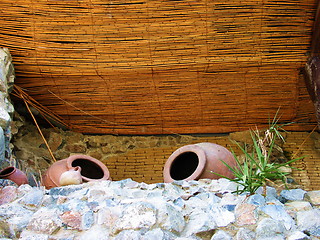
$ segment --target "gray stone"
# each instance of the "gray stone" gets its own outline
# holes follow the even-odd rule
[[[146,202],[136,202],[131,204],[127,204],[124,208],[121,216],[117,221],[114,226],[113,232],[118,232],[124,230],[130,230],[128,229],[136,230],[148,228],[151,228],[155,225],[156,221],[157,211],[155,207],[151,204]]]
[[[290,233],[288,237],[287,236],[287,240],[306,240],[310,239],[310,237],[304,233],[299,231],[295,231],[291,233]]]
[[[302,211],[297,213],[297,222],[298,228],[299,230],[314,236],[319,237],[320,237],[320,209],[311,209],[313,210],[306,211]]]
[[[224,178],[220,178],[219,177],[218,182],[220,186],[220,187],[219,191],[224,193],[228,192],[231,193],[236,191],[239,190],[243,189],[244,188],[240,185],[234,182],[228,180]]]
[[[196,195],[196,197],[208,203],[208,204],[212,204],[219,203],[221,200],[221,198],[220,198],[213,193],[211,192],[206,191],[206,192],[201,193]]]
[[[114,239],[115,240],[142,240],[142,236],[139,231],[131,230],[125,230],[121,231],[119,234],[118,233]]]
[[[185,225],[185,220],[183,215],[181,209],[179,209],[173,205],[168,203],[164,203],[159,205],[156,203],[160,201],[154,200],[157,211],[158,212],[157,217],[157,224],[163,229],[174,233],[178,233],[182,232],[186,224]]]
[[[269,202],[271,199],[277,199],[278,197],[278,195],[276,189],[272,187],[267,186],[266,189],[266,201],[268,198]],[[261,194],[261,196],[264,192],[264,188],[262,187],[261,187],[256,191],[256,194]]]
[[[259,208],[261,211],[268,215],[273,219],[276,220],[281,221],[284,226],[286,229],[287,230],[292,230],[292,227],[293,229],[295,223],[291,216],[286,212],[285,208],[281,205],[266,205]]]
[[[152,229],[144,234],[141,239],[142,240],[171,240],[176,239],[176,236],[170,232],[164,231],[160,228],[155,228],[157,229]]]
[[[8,223],[9,230],[8,228],[8,230],[12,236],[18,236],[23,229],[27,226],[31,216],[33,215],[33,211],[31,211],[25,208],[20,205],[13,202],[12,204],[7,204],[1,205],[0,210],[0,222],[4,222]]]
[[[304,211],[311,210],[312,208],[312,204],[311,206],[310,202],[304,201],[291,201],[293,202],[289,202],[285,203],[285,207],[286,211],[294,217],[295,217],[295,213],[299,211]]]
[[[94,215],[93,211],[89,210],[90,211],[86,211],[82,216],[82,229],[85,230],[89,229],[95,222]]]
[[[109,239],[109,233],[108,229],[107,229],[100,225],[96,225],[86,231],[81,231],[80,235],[75,239],[79,240],[102,240]]]
[[[56,195],[65,196],[69,195],[74,192],[82,189],[83,187],[83,185],[67,185],[69,186],[59,187],[52,188],[49,190],[49,194],[52,195]]]
[[[291,189],[289,190],[282,190],[280,194],[280,197],[284,198],[285,200],[296,201],[300,201],[304,199],[304,196],[306,193],[307,192],[301,189]]]
[[[39,206],[42,202],[44,195],[44,191],[38,188],[33,188],[33,189],[25,194],[19,201],[19,203],[26,206],[27,207],[35,208]]]
[[[23,232],[19,238],[19,240],[49,240],[49,238],[50,236],[46,234],[39,234],[32,232],[24,231],[26,232]]]
[[[222,230],[219,230],[212,236],[211,240],[232,240],[232,237],[226,232]]]
[[[309,191],[306,195],[309,200],[310,200],[311,204],[315,206],[319,206],[320,204],[320,190],[316,190],[318,191]]]
[[[97,215],[97,224],[103,225],[107,227],[109,229],[113,228],[113,227],[120,217],[122,210],[122,208],[118,206],[114,206],[116,207],[104,207],[98,210]]]
[[[181,236],[188,237],[189,237],[196,234],[200,232],[204,232],[209,231],[216,228],[217,226],[213,215],[207,211],[203,211],[202,209],[194,209],[194,211],[190,213],[190,214],[186,216],[187,220],[186,221],[186,226],[184,230],[181,234]]]
[[[27,227],[27,230],[32,231],[39,233],[51,234],[59,229],[62,225],[61,219],[59,218],[60,212],[56,209],[41,208],[34,214],[33,215]]]
[[[282,236],[285,230],[284,226],[283,226],[282,222],[274,219],[268,218],[263,218],[258,224],[256,230],[256,235],[257,239],[273,239],[277,237],[281,237],[283,240],[283,237]]]
[[[180,197],[185,193],[179,186],[170,184],[166,184],[165,187],[164,191],[163,192],[163,196],[165,196],[170,200],[174,200]]]
[[[6,104],[1,102],[0,100],[0,127],[4,129],[8,128],[10,121],[11,123],[11,118],[6,108]]]
[[[224,227],[235,221],[235,216],[233,212],[229,211],[224,208],[212,205],[210,213],[214,219],[217,226],[220,227]]]
[[[266,202],[264,197],[260,194],[256,194],[249,196],[247,200],[247,203],[256,205],[261,206],[265,204]]]
[[[254,240],[255,238],[255,234],[256,236],[255,232],[252,231],[246,228],[240,228],[237,232],[236,237],[235,235],[235,240]]]

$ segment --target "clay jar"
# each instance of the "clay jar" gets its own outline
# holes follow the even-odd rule
[[[232,167],[236,167],[236,161],[232,153],[228,150],[222,146],[217,144],[205,142],[203,143],[193,144],[184,146],[176,150],[168,159],[165,164],[163,172],[164,182],[168,183],[177,180],[187,180],[212,179],[216,179],[221,178],[217,175],[212,173],[211,171],[218,173],[222,175],[230,178],[234,178],[232,171],[227,168],[221,160],[222,160]]]
[[[45,173],[42,178],[42,184],[48,189],[55,187],[59,187],[61,186],[60,182],[60,178],[62,174],[68,171],[76,169],[80,169],[81,179],[82,177],[82,182],[98,181],[103,180],[111,180],[109,171],[107,167],[100,161],[90,156],[85,155],[81,155],[73,155],[68,158],[58,161],[51,165]]]
[[[12,181],[18,185],[19,186],[24,184],[28,184],[28,180],[26,174],[20,170],[12,166],[8,166],[10,167],[4,168],[4,169],[0,171],[0,178],[3,179],[7,179]]]

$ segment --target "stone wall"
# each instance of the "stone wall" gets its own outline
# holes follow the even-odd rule
[[[31,240],[127,240],[253,240],[311,240],[320,239],[320,191],[305,191],[301,189],[282,190],[278,192],[273,188],[268,187],[266,196],[262,195],[260,190],[252,196],[232,194],[239,186],[225,179],[190,181],[176,181],[172,183],[164,183],[148,184],[136,182],[129,179],[119,181],[103,181],[63,187],[47,190],[27,185],[23,185],[18,188],[10,185],[0,190],[0,239],[5,240],[14,239]]]
[[[13,106],[11,103],[9,95],[13,87],[15,75],[11,56],[8,49],[4,48],[0,48],[0,168],[6,167],[12,164],[11,157],[10,143],[11,139],[11,129],[12,117],[14,110]]]

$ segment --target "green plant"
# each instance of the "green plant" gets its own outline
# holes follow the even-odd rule
[[[267,183],[277,180],[281,180],[286,187],[286,181],[288,173],[282,171],[282,167],[294,168],[289,165],[298,160],[304,158],[302,157],[293,159],[283,163],[271,162],[271,156],[274,149],[276,140],[285,141],[281,133],[285,129],[281,128],[285,125],[278,125],[277,113],[272,121],[269,121],[269,128],[264,132],[264,136],[261,137],[259,130],[251,131],[250,132],[253,145],[252,151],[249,152],[246,146],[242,146],[237,141],[236,144],[241,150],[244,155],[244,159],[243,164],[231,148],[236,161],[236,167],[232,167],[223,161],[223,162],[233,173],[235,177],[234,179],[229,178],[214,172],[213,173],[217,175],[228,179],[233,182],[235,182],[242,186],[241,190],[238,188],[235,192],[239,194],[247,192],[250,194],[254,194],[258,188],[263,187],[265,194]]]

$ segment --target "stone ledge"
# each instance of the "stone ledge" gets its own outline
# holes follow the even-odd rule
[[[71,239],[97,240],[102,239],[153,239],[157,240],[182,239],[276,239],[320,239],[320,191],[312,191],[308,192],[300,189],[283,190],[278,194],[274,188],[268,187],[266,196],[261,195],[262,190],[251,196],[233,194],[238,185],[225,179],[214,180],[184,181],[178,181],[171,183],[160,183],[150,184],[136,182],[130,179],[120,181],[101,181],[55,188],[48,190],[27,185],[3,187],[0,191],[0,236],[4,239],[50,239],[54,240]]]

